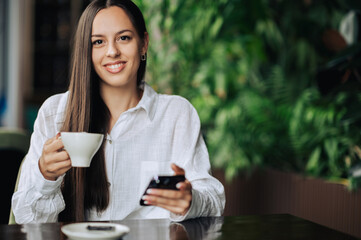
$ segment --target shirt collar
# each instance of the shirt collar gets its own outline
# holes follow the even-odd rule
[[[151,121],[153,120],[155,114],[158,101],[158,95],[153,88],[146,83],[144,83],[143,91],[143,95],[140,101],[135,109],[143,108],[147,113],[148,116]]]

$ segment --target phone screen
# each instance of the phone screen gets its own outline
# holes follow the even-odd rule
[[[172,176],[155,176],[150,182],[143,195],[146,195],[146,191],[150,188],[166,189],[175,190],[179,190],[175,187],[177,183],[185,181],[185,176],[183,175],[174,175]],[[144,201],[142,198],[140,201],[140,205],[145,206],[149,206],[145,204],[144,205]]]

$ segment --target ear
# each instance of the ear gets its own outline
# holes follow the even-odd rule
[[[146,53],[147,53],[148,49],[149,40],[149,36],[147,32],[144,32],[144,40],[141,53],[142,55]]]

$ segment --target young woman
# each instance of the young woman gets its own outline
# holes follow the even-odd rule
[[[200,122],[196,111],[188,101],[181,97],[158,94],[143,81],[146,65],[149,38],[142,14],[136,5],[129,0],[96,0],[91,2],[80,18],[74,42],[71,66],[71,77],[69,91],[53,96],[46,100],[40,109],[35,123],[29,151],[23,164],[18,189],[13,196],[12,205],[16,223],[99,220],[120,220],[126,218],[169,218],[176,221],[203,216],[218,216],[222,214],[225,202],[223,185],[209,174],[210,166],[207,150],[200,131]],[[69,156],[63,147],[59,132],[63,131],[104,133],[105,137],[103,144],[93,159],[90,168],[72,168]],[[150,179],[155,174],[167,173],[171,170],[176,174],[185,174],[187,180],[177,185],[178,190],[167,190],[153,189],[143,198],[149,206],[141,206],[139,202]]]

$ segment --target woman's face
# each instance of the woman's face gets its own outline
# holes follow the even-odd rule
[[[101,86],[105,86],[119,88],[136,87],[137,81],[137,73],[141,59],[141,55],[146,53],[148,41],[148,34],[145,35],[145,41],[140,39],[135,28],[125,11],[118,7],[114,6],[102,10],[98,12],[94,19],[92,27],[92,34],[91,38],[92,46],[92,60],[95,71],[101,79]]]

